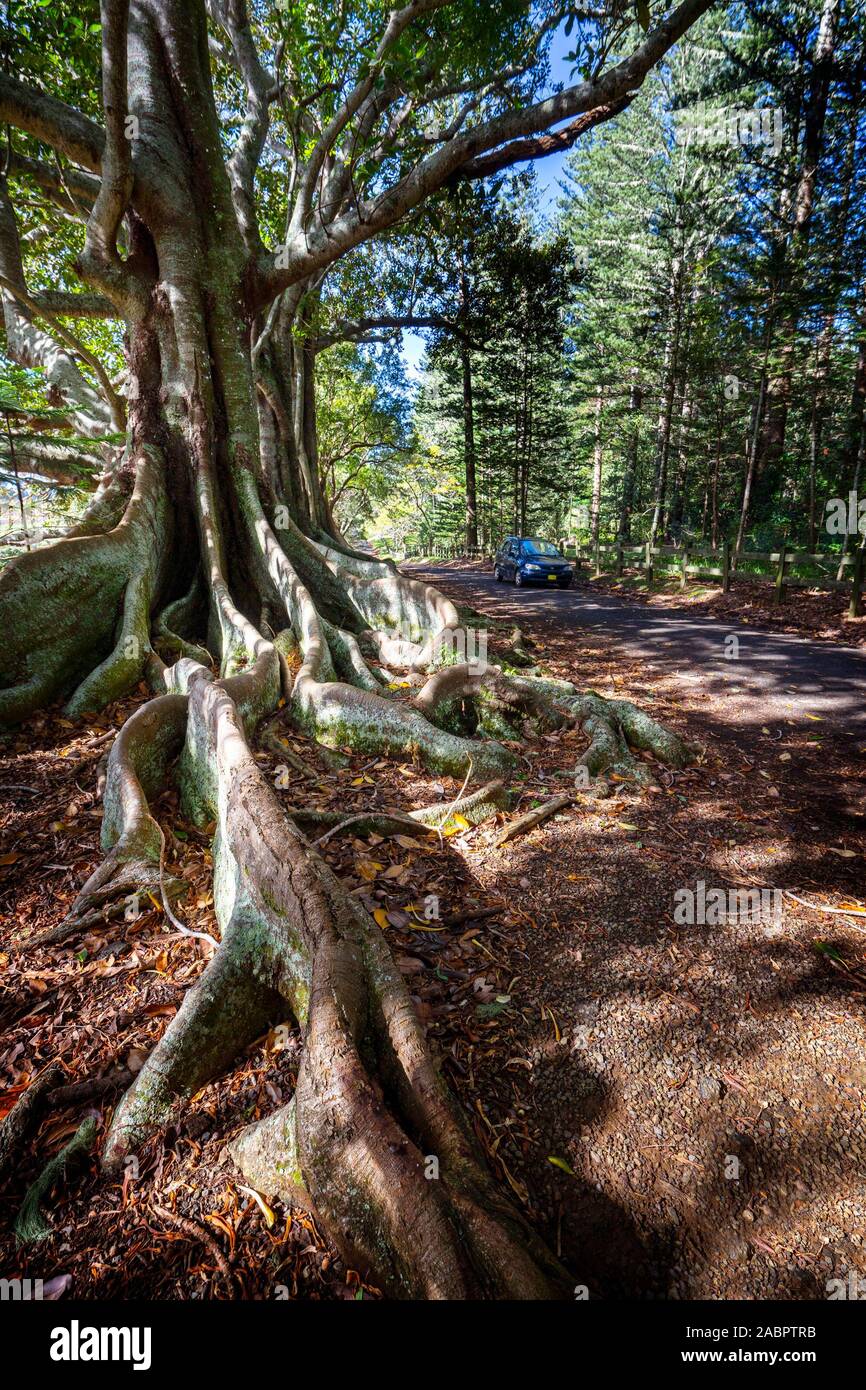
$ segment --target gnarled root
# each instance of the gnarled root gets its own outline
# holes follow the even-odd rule
[[[474,783],[506,775],[514,765],[514,757],[508,750],[492,740],[476,741],[436,728],[414,708],[344,684],[311,682],[302,692],[303,725],[320,741],[332,747],[347,747],[367,752],[415,757],[431,771],[462,778],[468,773]]]
[[[567,721],[567,716],[555,708],[542,683],[503,674],[499,667],[486,665],[479,671],[467,663],[440,669],[430,677],[413,701],[413,706],[431,722],[441,728],[474,732],[479,731],[495,737],[513,739],[525,731],[539,733],[562,727]]]
[[[483,729],[511,737],[517,724],[543,731],[573,720],[612,739],[611,757],[626,758],[629,741],[674,761],[688,755],[675,739],[626,703],[579,695],[568,685],[453,666],[435,674],[411,704],[385,697],[356,640],[365,622],[407,623],[408,665],[442,656],[457,614],[436,592],[393,575],[348,585],[306,540],[297,550],[309,572],[323,566],[333,582],[325,617],[271,530],[245,471],[238,487],[250,532],[248,562],[264,612],[288,627],[268,642],[234,603],[222,569],[219,513],[206,467],[195,478],[210,605],[209,647],[221,655],[221,680],[187,652],[160,677],[167,692],[136,712],[118,737],[109,760],[104,835],[108,858],[86,884],[71,916],[77,926],[118,909],[118,894],[149,884],[163,892],[163,834],[149,809],[183,740],[179,779],[185,813],[202,825],[214,822],[214,899],[222,939],[215,955],[114,1114],[104,1160],[114,1170],[165,1122],[175,1102],[200,1090],[270,1023],[291,1017],[303,1032],[304,1049],[293,1103],[237,1138],[233,1153],[256,1188],[309,1201],[346,1258],[394,1295],[413,1297],[549,1297],[568,1287],[561,1268],[499,1191],[476,1153],[456,1100],[444,1085],[380,928],[347,892],[287,814],[247,741],[286,693],[289,715],[325,744],[418,757],[427,767],[484,785],[455,802],[409,814],[409,825],[447,826],[458,814],[473,824],[503,806],[513,755],[499,743],[465,736]],[[153,608],[154,586],[126,589],[122,637],[137,634]],[[115,687],[101,678],[84,686],[98,695]],[[396,639],[371,634],[373,645]]]
[[[606,699],[592,692],[579,696],[571,683],[517,675],[506,675],[496,666],[484,666],[480,671],[467,664],[445,667],[432,674],[413,700],[413,707],[435,726],[454,731],[481,732],[508,740],[519,732],[536,734],[561,727],[569,721],[575,722],[590,736],[590,745],[579,760],[589,777],[599,778],[608,772],[645,786],[653,780],[652,770],[632,750],[648,751],[669,767],[683,768],[693,761],[694,752],[684,741],[628,701]]]
[[[694,752],[680,737],[645,714],[629,701],[605,699],[591,692],[570,702],[573,715],[592,740],[579,761],[590,777],[600,777],[606,773],[615,773],[620,777],[646,786],[654,781],[652,769],[632,754],[632,748],[650,752],[669,767],[680,768],[688,766],[694,759]]]
[[[562,1270],[500,1195],[475,1155],[456,1106],[433,1065],[404,984],[377,927],[295,829],[249,751],[235,698],[242,677],[219,684],[202,671],[191,678],[183,782],[198,789],[201,815],[217,815],[215,904],[224,932],[220,950],[118,1109],[109,1136],[105,1159],[113,1168],[164,1119],[171,1101],[200,1087],[270,1018],[288,1009],[306,1030],[304,1054],[292,1110],[279,1111],[235,1148],[259,1188],[295,1197],[302,1188],[347,1258],[365,1269],[392,1294],[426,1298],[480,1296],[546,1297],[562,1289]]]

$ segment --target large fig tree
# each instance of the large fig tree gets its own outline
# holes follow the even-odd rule
[[[562,1270],[494,1184],[436,1067],[382,933],[319,857],[250,752],[258,725],[279,708],[319,743],[407,757],[467,783],[467,811],[496,799],[513,757],[494,737],[525,721],[578,721],[588,730],[587,771],[646,769],[628,753],[635,744],[677,763],[687,750],[630,705],[448,661],[458,614],[443,596],[349,546],[334,524],[316,463],[310,308],[328,266],[394,225],[452,181],[479,177],[562,148],[617,112],[711,0],[688,0],[648,24],[647,6],[574,6],[545,0],[413,0],[390,11],[376,0],[108,0],[43,6],[25,1],[6,9],[11,60],[0,75],[0,120],[6,128],[0,184],[0,275],[8,356],[43,371],[77,438],[123,437],[82,519],[67,536],[18,557],[1,572],[0,720],[8,725],[61,698],[72,717],[98,710],[146,679],[154,691],[115,738],[105,788],[104,861],[83,888],[67,926],[96,921],[133,890],[165,891],[162,832],[149,807],[169,777],[177,780],[188,815],[216,827],[212,854],[221,945],[114,1115],[103,1154],[110,1170],[164,1123],[175,1100],[196,1093],[273,1020],[292,1014],[303,1032],[303,1057],[293,1101],[242,1135],[233,1152],[256,1187],[311,1203],[342,1252],[396,1295],[432,1298],[549,1296],[562,1289]],[[74,246],[80,294],[46,280],[21,240],[19,209],[51,205],[63,247]],[[115,320],[127,370],[114,382],[83,339],[86,318]],[[560,24],[573,31],[576,84],[545,89],[546,48]],[[388,691],[381,666],[426,677],[411,702]],[[39,247],[39,266],[58,266],[58,248]],[[438,1158],[439,1180],[426,1180],[424,1155]]]

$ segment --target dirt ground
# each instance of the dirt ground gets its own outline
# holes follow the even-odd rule
[[[571,809],[497,850],[492,823],[443,839],[332,838],[322,851],[377,916],[410,983],[419,1012],[494,1170],[590,1297],[825,1298],[828,1280],[866,1276],[864,997],[866,993],[863,749],[823,720],[733,718],[722,700],[641,665],[602,635],[580,634],[547,616],[526,627],[545,669],[607,694],[633,698],[701,747],[699,763],[684,773],[658,772],[659,788],[636,798],[624,787],[602,800],[580,794]],[[230,1073],[192,1099],[120,1184],[100,1177],[95,1157],[69,1172],[43,1206],[52,1233],[36,1244],[17,1246],[10,1229],[28,1186],[90,1111],[104,1126],[118,1089],[45,1112],[0,1197],[0,1274],[56,1280],[56,1292],[84,1298],[376,1298],[378,1293],[342,1264],[308,1217],[250,1193],[227,1158],[225,1145],[241,1126],[287,1100],[294,1082],[300,1039],[277,1021]],[[112,731],[129,711],[129,703],[83,729],[52,713],[25,725],[2,746],[0,1025],[0,1114],[51,1060],[61,1060],[70,1083],[139,1067],[209,957],[209,944],[177,936],[156,906],[60,946],[26,947],[28,936],[56,924],[99,854],[98,766]],[[454,798],[460,786],[411,766],[354,757],[340,771],[326,766],[308,742],[289,742],[322,772],[310,799],[323,808],[411,807]],[[675,919],[675,892],[706,886],[783,889],[834,914],[783,897],[780,916],[684,926]],[[214,932],[207,837],[185,822],[169,793],[156,809],[170,835],[171,869],[190,880],[181,912],[189,926]],[[525,746],[512,816],[570,785],[583,738],[567,730]],[[433,893],[441,916],[427,921],[418,906]],[[505,631],[489,620],[494,660]]]

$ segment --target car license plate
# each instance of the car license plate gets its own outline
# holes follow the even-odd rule
[[[548,581],[551,582],[556,582],[557,576],[552,574],[548,576]]]

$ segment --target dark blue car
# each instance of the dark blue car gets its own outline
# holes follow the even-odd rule
[[[555,546],[548,541],[507,536],[497,552],[494,561],[494,577],[497,582],[512,581],[518,586],[536,582],[549,586],[556,583],[560,588],[569,588],[573,579],[573,569]]]

